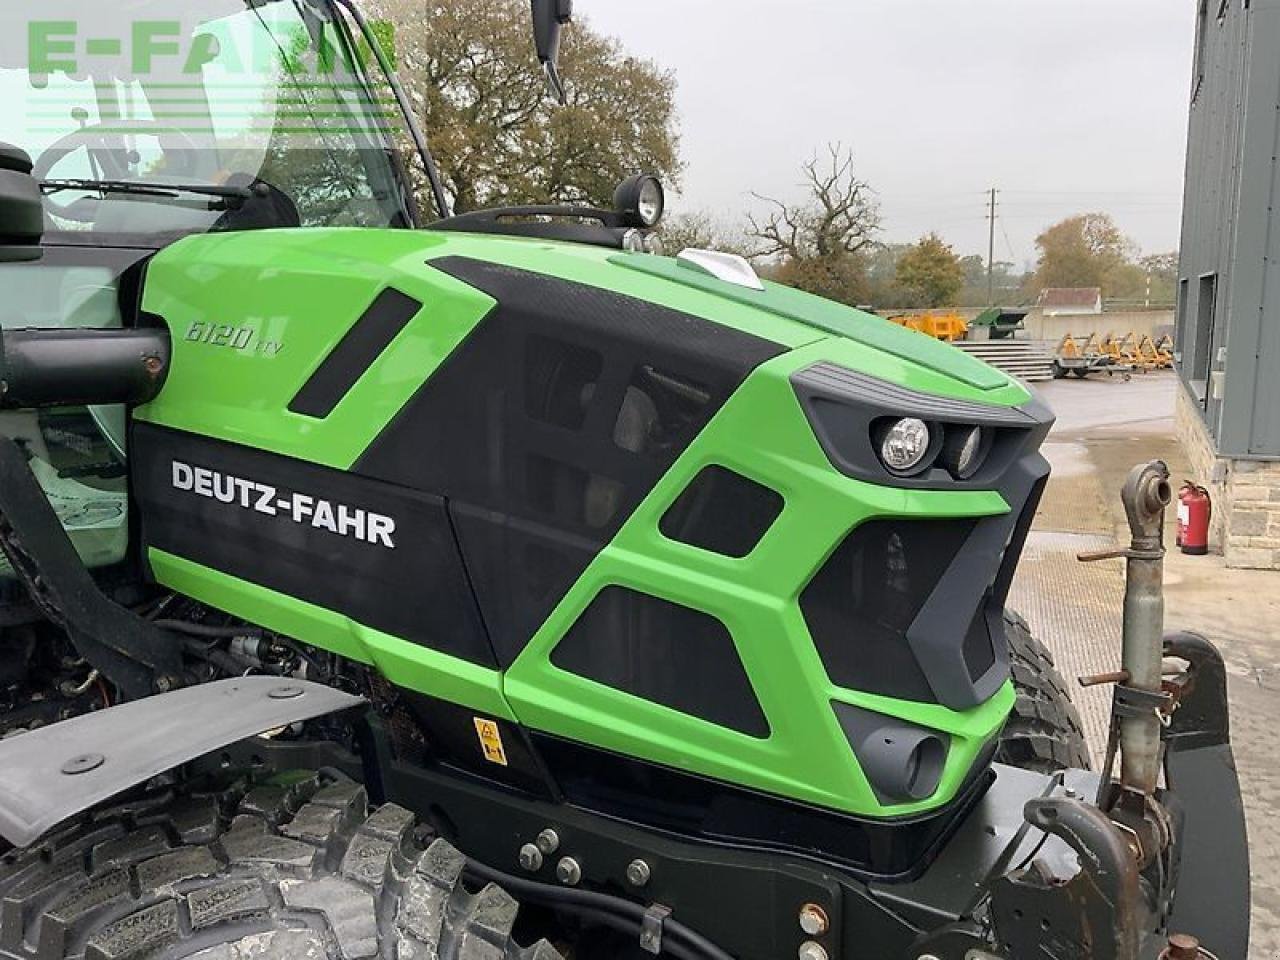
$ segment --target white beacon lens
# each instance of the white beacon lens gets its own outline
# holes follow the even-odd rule
[[[638,214],[646,225],[651,226],[657,223],[663,212],[664,201],[662,189],[656,180],[646,178],[641,187],[637,209]]]

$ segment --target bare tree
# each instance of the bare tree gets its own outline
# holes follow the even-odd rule
[[[801,167],[808,195],[803,203],[793,205],[759,194],[752,195],[774,208],[763,221],[748,215],[748,235],[762,243],[753,252],[753,257],[780,257],[786,260],[820,259],[858,253],[872,245],[881,223],[878,204],[869,185],[855,176],[852,152],[838,142],[827,145],[825,159],[817,153]]]
[[[731,225],[705,210],[695,210],[665,219],[660,229],[662,241],[668,254],[673,255],[690,248],[715,250],[730,253],[746,255],[748,251],[745,237],[736,225]]]

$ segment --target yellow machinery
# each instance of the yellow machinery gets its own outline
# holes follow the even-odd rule
[[[970,326],[961,316],[954,312],[944,314],[931,312],[914,315],[902,315],[888,318],[894,323],[946,342],[951,342],[964,339]]]
[[[1144,364],[1149,364],[1151,369],[1166,369],[1172,366],[1172,357],[1160,350],[1154,340],[1148,335],[1144,335],[1138,342],[1138,354]]]
[[[1132,331],[1117,339],[1111,332],[1103,340],[1101,349],[1114,363],[1127,366],[1144,374],[1154,369],[1162,369],[1172,364],[1171,355],[1166,359],[1147,335],[1139,339]]]
[[[1058,343],[1053,360],[1053,375],[1055,379],[1060,379],[1070,374],[1082,379],[1095,372],[1105,372],[1110,376],[1120,372],[1127,381],[1130,377],[1131,366],[1121,361],[1098,345],[1096,333],[1090,333],[1086,338],[1078,338],[1069,333]]]

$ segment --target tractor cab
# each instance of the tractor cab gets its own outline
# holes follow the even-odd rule
[[[92,0],[54,0],[24,29],[0,34],[0,142],[14,145],[29,157],[43,207],[43,255],[38,261],[0,263],[0,327],[116,329],[136,323],[143,266],[151,254],[185,236],[270,228],[362,227],[409,228],[443,210],[418,211],[411,183],[431,181],[426,159],[399,144],[415,142],[386,73],[382,72],[363,18],[337,3],[219,1],[102,3]],[[93,568],[109,567],[125,557],[128,530],[125,482],[125,418],[123,406],[68,406],[0,414],[0,432],[19,441],[31,457],[32,467],[85,561]]]

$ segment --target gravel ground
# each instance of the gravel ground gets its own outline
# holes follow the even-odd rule
[[[1066,677],[1115,669],[1119,665],[1123,561],[1082,564],[1074,560],[1077,552],[1128,538],[1118,490],[1133,464],[1157,457],[1169,463],[1176,487],[1188,472],[1174,433],[1175,377],[1165,373],[1136,376],[1129,384],[1117,379],[1065,380],[1043,385],[1041,392],[1060,417],[1044,450],[1055,469],[1021,564],[1011,600],[1053,650]],[[1166,560],[1166,627],[1199,630],[1219,644],[1229,664],[1233,741],[1248,817],[1253,895],[1251,960],[1280,959],[1280,765],[1274,755],[1275,720],[1280,719],[1280,573],[1227,570],[1219,557],[1188,557],[1174,551]],[[1076,695],[1095,757],[1102,756],[1110,692],[1097,688]],[[1171,509],[1167,545],[1174,543]]]

